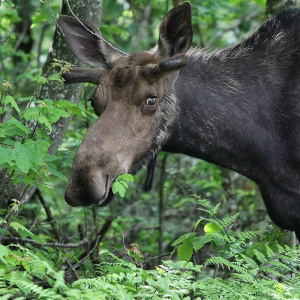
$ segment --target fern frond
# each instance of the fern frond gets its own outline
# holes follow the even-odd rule
[[[253,249],[253,251],[258,260],[262,263],[267,262],[265,261],[269,261],[268,260],[263,253],[262,253],[256,249]]]
[[[262,233],[262,230],[257,230],[255,231],[248,231],[240,232],[239,235],[239,239],[242,240],[251,240]]]
[[[224,228],[226,228],[233,224],[239,216],[241,214],[239,213],[234,214],[236,215],[226,217],[221,219],[220,222],[221,226]]]
[[[286,276],[275,270],[269,267],[261,266],[261,271],[267,273],[272,274],[280,278],[286,278]]]
[[[209,265],[215,265],[219,267],[220,265],[224,270],[224,266],[226,266],[229,270],[233,268],[234,268],[234,264],[229,261],[221,257],[213,257],[208,259],[207,259],[205,263],[204,262],[204,267],[208,266]]]
[[[241,256],[245,261],[251,268],[257,268],[258,266],[258,264],[251,258],[243,254],[241,254]]]

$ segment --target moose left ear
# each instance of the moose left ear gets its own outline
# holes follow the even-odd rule
[[[160,25],[159,36],[158,51],[158,55],[163,58],[171,57],[178,54],[186,53],[190,46],[192,41],[193,35],[191,17],[191,4],[188,2],[184,2],[184,3],[174,8],[165,16]]]
[[[58,20],[58,23],[63,34],[64,39],[69,48],[77,58],[88,65],[97,67],[108,68],[114,60],[125,54],[113,46],[101,33],[97,28],[90,23],[86,21],[77,19],[71,16],[61,15]]]

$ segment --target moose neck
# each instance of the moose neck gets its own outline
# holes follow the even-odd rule
[[[174,92],[178,100],[179,113],[177,118],[170,128],[171,135],[167,142],[161,149],[168,152],[182,153],[205,160],[236,171],[252,179],[257,182],[261,180],[266,169],[266,164],[276,156],[275,137],[271,135],[274,124],[272,117],[272,99],[279,87],[276,78],[276,72],[272,71],[272,76],[268,76],[268,69],[259,57],[259,53],[252,52],[248,50],[234,49],[224,49],[222,52],[209,54],[198,50],[189,51],[190,62],[188,66],[181,70],[175,85]]]

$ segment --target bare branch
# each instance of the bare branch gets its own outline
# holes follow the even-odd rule
[[[9,243],[18,242],[22,242],[29,243],[35,245],[58,248],[79,248],[88,244],[88,241],[85,239],[78,243],[72,244],[54,243],[40,243],[32,239],[26,238],[23,239],[19,237],[14,237],[8,236],[10,237],[6,237],[6,242],[11,242]]]

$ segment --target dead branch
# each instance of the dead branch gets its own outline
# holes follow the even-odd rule
[[[14,237],[8,236],[7,238],[6,236],[5,242],[11,243],[18,242],[16,243],[22,242],[29,243],[34,245],[58,248],[79,248],[88,244],[88,241],[85,239],[77,243],[73,244],[54,243],[40,243],[32,239],[26,238],[23,239],[19,237]]]

